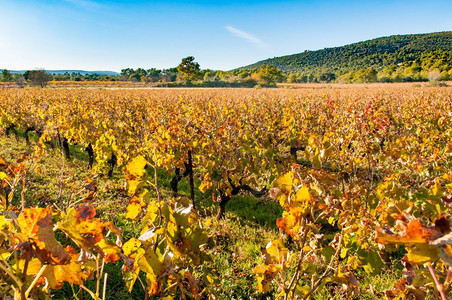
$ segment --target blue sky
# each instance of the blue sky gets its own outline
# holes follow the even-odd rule
[[[421,33],[452,30],[452,1],[423,1],[411,0],[387,1],[383,0],[367,1],[275,1],[268,0],[254,1],[211,1],[193,0],[189,1],[63,0],[0,0],[0,67],[16,70],[37,68],[56,69],[110,70],[117,71],[127,67],[167,68],[176,66],[184,56],[194,56],[203,68],[227,70],[253,63],[266,58],[337,46],[387,35],[413,33]]]

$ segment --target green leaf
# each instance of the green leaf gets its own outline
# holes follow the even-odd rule
[[[322,256],[324,257],[325,261],[327,261],[329,262],[334,254],[335,254],[335,252],[334,248],[330,246],[327,246],[322,249]]]
[[[359,249],[358,252],[358,257],[361,262],[366,273],[373,275],[380,273],[382,269],[384,266],[384,264],[379,256],[375,251],[371,250],[363,249]]]

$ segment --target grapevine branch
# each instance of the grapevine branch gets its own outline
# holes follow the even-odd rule
[[[261,190],[257,190],[253,188],[248,185],[244,184],[242,184],[242,178],[239,182],[239,185],[237,186],[236,187],[230,178],[228,180],[232,188],[232,195],[236,195],[241,191],[245,191],[250,192],[253,196],[258,197],[262,197],[266,195],[268,191],[266,187],[262,188]]]
[[[268,190],[265,187],[260,190],[253,189],[253,188],[248,185],[244,184],[242,184],[242,178],[239,182],[239,185],[236,186],[233,182],[231,178],[228,178],[228,181],[232,188],[232,190],[230,194],[220,190],[220,194],[218,204],[219,202],[219,209],[217,215],[217,219],[221,219],[224,217],[225,211],[225,207],[226,205],[232,197],[240,193],[240,191],[246,191],[250,192],[253,196],[257,197],[261,197],[267,194]]]
[[[447,286],[449,285],[452,280],[452,266],[450,266],[448,270],[448,271],[445,281],[444,285]]]
[[[301,228],[303,228],[304,232],[303,236],[301,240],[301,249],[299,257],[299,260],[295,274],[294,274],[290,283],[286,291],[285,300],[287,300],[290,292],[292,289],[295,282],[298,281],[299,275],[299,273],[301,269],[304,256],[304,252],[303,248],[304,248],[308,231],[306,226],[305,225],[306,220],[304,217],[302,220]],[[292,295],[293,297],[293,292]]]
[[[40,277],[46,269],[48,265],[43,265],[36,276],[31,284],[25,293],[25,299],[28,298],[29,293],[30,293],[35,285],[38,281]]]
[[[193,161],[192,160],[192,152],[190,149],[188,152],[188,158],[187,162],[184,163],[185,167],[185,171],[181,175],[181,171],[180,168],[176,167],[175,170],[175,174],[172,179],[170,183],[171,188],[173,193],[173,196],[176,197],[178,193],[178,185],[180,181],[181,181],[183,177],[189,176],[190,192],[190,198],[192,202],[193,207],[195,207],[194,183]]]
[[[341,234],[339,238],[338,247],[336,250],[336,251],[329,264],[324,272],[320,277],[314,284],[307,294],[303,297],[303,300],[308,299],[310,296],[318,287],[327,276],[329,276],[330,273],[332,268],[332,265],[336,259],[340,251],[342,243],[343,235]]]
[[[442,300],[448,300],[447,296],[446,296],[444,288],[440,282],[439,281],[435,273],[435,271],[430,262],[426,263],[426,264],[429,270],[434,281],[436,287],[440,295]]]

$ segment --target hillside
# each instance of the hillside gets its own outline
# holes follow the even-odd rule
[[[324,72],[330,72],[340,75],[355,70],[373,67],[382,67],[396,65],[408,61],[434,56],[436,61],[438,56],[442,58],[451,68],[452,38],[452,31],[424,34],[397,35],[369,40],[339,47],[329,48],[313,51],[306,51],[301,53],[268,59],[244,67],[250,69],[258,68],[262,65],[272,65],[280,69],[285,72],[300,72],[304,73],[311,72],[317,73]]]

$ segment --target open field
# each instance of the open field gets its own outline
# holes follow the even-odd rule
[[[164,89],[75,87],[0,89],[0,196],[0,295],[37,298],[47,295],[63,298],[131,299],[153,297],[232,299],[307,299],[364,299],[410,297],[440,299],[452,294],[452,239],[450,226],[452,194],[452,95],[450,87],[432,87],[426,83],[343,85],[300,84],[277,89]]]

